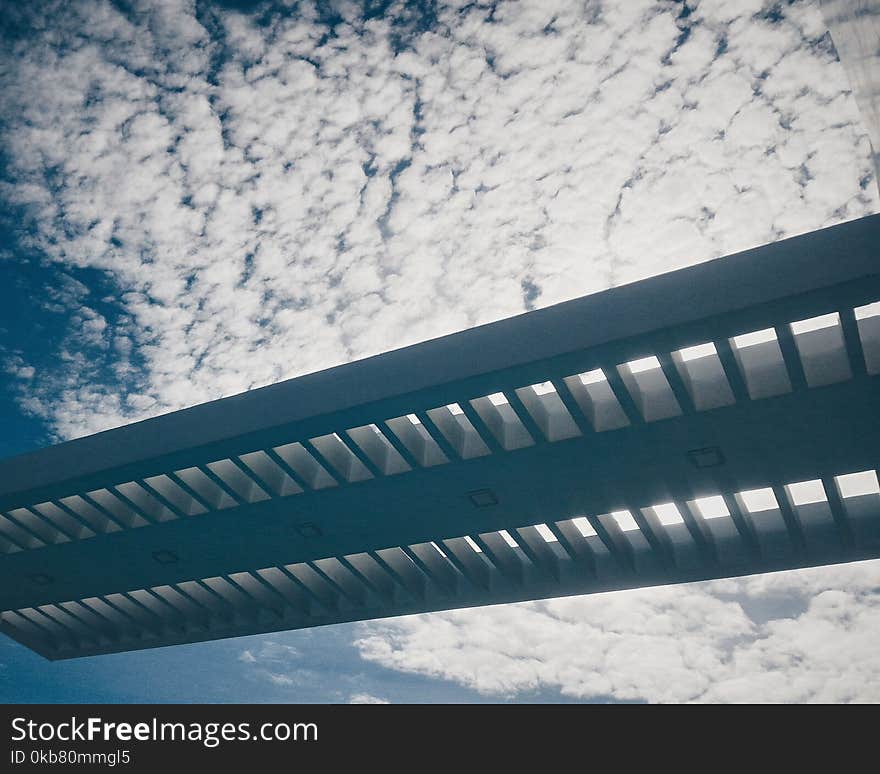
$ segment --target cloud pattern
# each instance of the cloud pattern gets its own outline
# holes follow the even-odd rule
[[[8,340],[2,347],[6,371],[23,410],[41,418],[55,438],[69,438],[229,394],[878,211],[869,142],[817,5],[758,0],[386,3],[375,13],[369,4],[264,3],[251,10],[179,0],[85,1],[39,2],[10,10],[13,26],[0,51],[3,225],[15,238],[0,258],[5,266],[41,265],[54,273],[34,305],[67,321],[50,362]],[[415,617],[365,626],[357,644],[363,657],[394,669],[441,677],[498,697],[549,686],[570,697],[661,700],[876,700],[880,665],[866,645],[877,624],[877,563],[779,576]],[[241,657],[279,685],[291,677],[274,665],[290,653],[277,644]],[[802,604],[791,616],[762,618],[756,610],[785,608],[794,597]]]
[[[6,150],[1,194],[15,215],[18,254],[73,273],[91,269],[105,279],[107,291],[98,297],[73,292],[67,301],[72,323],[54,362],[29,372],[28,353],[10,351],[26,408],[44,418],[57,437],[71,437],[236,392],[875,211],[868,140],[817,7],[749,2],[569,2],[390,4],[380,16],[341,2],[332,13],[304,3],[285,9],[265,4],[250,14],[178,0],[117,5],[87,0],[76,4],[40,3],[17,10],[24,33],[7,41],[0,83],[7,107],[0,130]]]
[[[356,643],[364,658],[392,669],[452,680],[499,700],[552,686],[564,697],[585,700],[676,702],[875,702],[880,700],[880,659],[874,643],[880,620],[880,562],[869,562],[847,566],[795,571],[734,580],[603,594],[396,619],[368,626]]]

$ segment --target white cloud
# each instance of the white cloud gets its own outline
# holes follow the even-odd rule
[[[390,704],[388,700],[366,693],[355,693],[350,696],[349,701],[350,704]]]
[[[246,666],[248,673],[263,681],[280,688],[295,688],[301,690],[320,683],[322,679],[320,674],[298,648],[279,641],[271,637],[262,636],[254,638],[252,647],[242,651],[237,660]]]
[[[295,675],[282,673],[266,672],[266,676],[273,685],[285,687],[298,685],[298,681]]]
[[[454,681],[492,697],[512,697],[547,688],[578,699],[666,702],[875,702],[880,699],[880,658],[873,643],[880,620],[880,599],[875,592],[880,580],[880,561],[846,566],[805,570],[710,583],[656,588],[407,617],[363,625],[363,636],[355,642],[364,658],[392,669]]]
[[[289,664],[299,659],[300,653],[296,647],[279,642],[273,639],[260,638],[257,648],[243,650],[238,659],[245,663],[266,665]]]
[[[3,140],[11,162],[0,195],[27,211],[27,247],[62,267],[91,267],[106,273],[114,290],[111,315],[87,297],[78,299],[64,358],[38,370],[25,400],[66,438],[402,345],[873,211],[877,193],[859,184],[870,172],[869,148],[842,70],[822,41],[819,10],[805,3],[787,7],[780,22],[754,15],[755,3],[700,2],[685,22],[676,3],[500,3],[488,22],[486,7],[443,4],[427,24],[403,3],[365,23],[346,7],[333,35],[309,5],[257,25],[255,17],[181,1],[142,3],[136,16],[100,0],[75,4],[41,3],[19,12],[35,31],[11,46],[0,83],[8,106]],[[114,368],[96,369],[97,352],[117,353]]]

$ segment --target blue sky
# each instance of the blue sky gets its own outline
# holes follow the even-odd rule
[[[438,3],[83,2],[6,3],[0,51],[0,272],[0,455],[5,456],[201,402],[879,211],[868,137],[816,3],[755,0]],[[0,640],[0,699],[7,701],[613,701],[880,700],[880,660],[873,640],[880,623],[880,562],[763,577],[414,617],[50,664],[9,640]]]

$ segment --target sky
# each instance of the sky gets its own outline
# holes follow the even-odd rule
[[[182,0],[2,3],[0,28],[0,457],[238,392],[880,211],[868,134],[816,2],[625,0],[490,2],[190,2]],[[0,640],[0,701],[269,701],[322,702],[649,701],[880,701],[880,561],[746,578],[431,614],[49,664],[7,638]]]

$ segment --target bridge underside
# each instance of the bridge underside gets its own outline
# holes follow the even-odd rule
[[[0,462],[0,628],[51,660],[404,614],[732,576],[880,557],[880,500],[876,471],[880,457],[880,278],[876,247],[880,242],[880,217],[874,216],[323,372]]]

